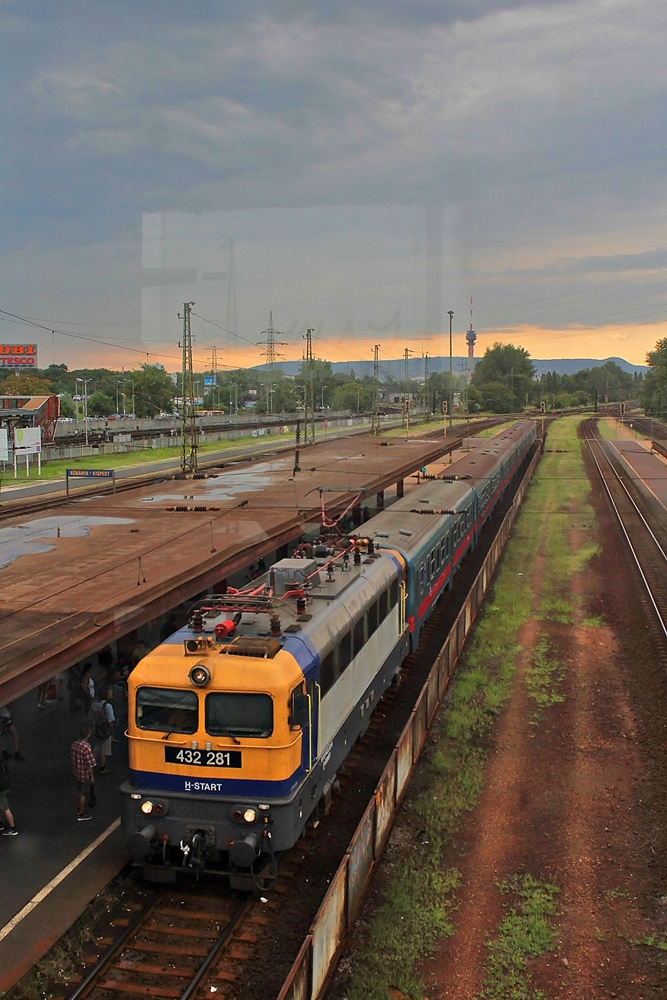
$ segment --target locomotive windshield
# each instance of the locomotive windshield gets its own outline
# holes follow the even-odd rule
[[[206,732],[214,736],[269,737],[273,730],[273,703],[270,695],[253,693],[208,693],[205,700]]]
[[[139,729],[190,734],[196,732],[198,725],[198,695],[193,691],[140,687],[137,692],[136,703],[136,722]]]

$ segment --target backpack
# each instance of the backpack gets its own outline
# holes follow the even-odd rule
[[[112,728],[110,723],[107,718],[105,709],[107,704],[106,700],[96,714],[95,723],[95,735],[98,740],[106,740],[112,733]]]
[[[0,793],[8,792],[11,788],[11,780],[9,768],[5,761],[0,760]]]

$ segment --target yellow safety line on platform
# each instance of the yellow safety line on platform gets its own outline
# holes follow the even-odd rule
[[[35,908],[83,861],[120,825],[120,818],[118,818],[67,866],[33,897],[0,931],[0,942]]]

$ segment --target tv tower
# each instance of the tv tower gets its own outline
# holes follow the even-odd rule
[[[473,323],[472,319],[473,313],[472,307],[473,303],[473,299],[471,295],[470,322],[469,329],[466,334],[466,341],[468,349],[467,379],[469,382],[474,370],[474,347],[476,339],[476,333],[473,328]]]

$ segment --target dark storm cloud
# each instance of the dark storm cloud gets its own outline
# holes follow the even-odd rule
[[[528,298],[531,282],[551,293],[596,272],[651,267],[660,243],[667,171],[664,136],[667,72],[663,51],[667,12],[660,1],[550,0],[527,3],[511,0],[326,1],[82,0],[4,0],[0,4],[2,143],[0,150],[0,269],[7,291],[35,287],[20,275],[39,274],[42,289],[56,273],[58,294],[84,279],[87,291],[120,274],[124,282],[140,258],[138,235],[142,213],[407,205],[423,213],[448,211],[442,265],[463,304],[480,285],[499,304]],[[386,286],[378,277],[376,297],[375,314],[385,314]],[[339,247],[332,246],[322,272],[334,275]],[[305,245],[318,240],[316,231],[304,234]],[[414,272],[408,246],[405,271]],[[317,217],[304,211],[300,226]]]
[[[516,270],[508,269],[504,277],[516,279],[565,276],[597,275],[606,273],[619,274],[635,271],[646,272],[667,270],[667,248],[657,248],[653,250],[631,254],[617,254],[606,256],[593,256],[559,261],[540,268]]]

